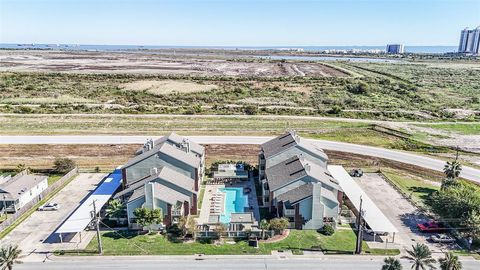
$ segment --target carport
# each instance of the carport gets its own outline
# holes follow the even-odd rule
[[[101,184],[95,189],[93,193],[88,196],[81,204],[60,226],[55,232],[55,233],[59,235],[60,241],[63,242],[63,234],[74,234],[79,233],[81,243],[81,233],[91,222],[94,216],[94,203],[95,205],[95,214],[99,214],[98,213],[111,197],[121,184],[122,177],[121,170],[117,168],[103,180]]]
[[[362,198],[362,209],[364,213],[363,217],[365,221],[374,232],[384,232],[393,233],[393,243],[395,239],[395,234],[398,230],[375,204],[356,182],[352,178],[342,166],[334,165],[329,165],[328,169],[331,174],[338,182],[344,193],[352,203],[358,213],[360,206],[360,201]]]

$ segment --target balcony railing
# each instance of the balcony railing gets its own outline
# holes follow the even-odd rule
[[[180,210],[173,210],[171,211],[172,215],[173,216],[182,216],[182,211]]]
[[[284,215],[287,216],[294,216],[295,214],[295,209],[284,209]]]

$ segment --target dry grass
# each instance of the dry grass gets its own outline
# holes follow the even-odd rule
[[[220,160],[231,160],[244,161],[251,164],[256,165],[258,162],[258,154],[260,150],[260,145],[223,145],[217,144],[215,145],[206,145],[206,166],[208,167],[214,162]]]
[[[169,80],[142,80],[121,84],[120,87],[126,90],[135,91],[146,91],[149,93],[156,95],[161,95],[175,93],[185,93],[204,92],[216,89],[219,87],[212,84],[201,84],[187,81]]]
[[[52,168],[55,158],[60,157],[67,157],[73,159],[81,169],[92,169],[98,166],[102,169],[112,169],[126,162],[140,145],[40,145],[8,145],[0,144],[0,151],[2,154],[0,158],[0,168],[14,168],[19,164],[25,164],[25,166],[37,169],[45,169]]]

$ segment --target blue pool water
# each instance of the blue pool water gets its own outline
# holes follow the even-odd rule
[[[220,221],[225,224],[230,222],[232,213],[241,213],[245,212],[245,207],[248,207],[248,195],[243,195],[243,188],[225,187],[227,188],[221,188],[218,190],[226,194],[225,197],[224,213],[220,217]]]

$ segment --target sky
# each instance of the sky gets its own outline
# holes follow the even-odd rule
[[[137,45],[227,46],[369,46],[383,46],[387,43],[402,43],[408,45],[457,45],[461,29],[467,27],[473,28],[480,25],[480,0],[297,0],[118,0],[0,0],[0,43],[96,44]]]

